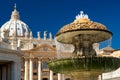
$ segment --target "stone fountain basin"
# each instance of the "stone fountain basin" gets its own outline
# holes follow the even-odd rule
[[[61,73],[73,76],[85,75],[83,76],[88,75],[86,76],[91,75],[93,75],[91,76],[96,75],[97,75],[97,76],[101,74],[102,73],[112,71],[118,69],[120,66],[120,60],[119,58],[111,57],[82,57],[78,58],[74,58],[60,59],[59,59],[48,62],[48,66],[50,70],[52,70],[57,73]]]
[[[74,37],[78,35],[87,34],[91,35],[88,37],[90,39],[95,43],[103,41],[109,39],[112,35],[112,33],[106,30],[92,29],[77,29],[79,30],[74,30],[65,32],[60,34],[57,34],[56,37],[57,41],[62,43],[71,44],[74,42],[73,40],[73,36]]]

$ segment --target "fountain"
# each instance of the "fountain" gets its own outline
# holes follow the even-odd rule
[[[49,69],[50,69],[57,73],[61,73],[72,76],[73,79],[76,80],[98,80],[98,75],[102,74],[102,73],[111,71],[115,70],[120,67],[120,59],[113,57],[107,57],[99,56],[93,48],[93,44],[95,43],[99,43],[100,42],[108,39],[111,38],[112,34],[105,26],[99,23],[91,21],[90,20],[88,17],[88,15],[84,14],[82,10],[79,15],[77,15],[75,20],[71,23],[64,26],[60,30],[56,35],[56,40],[61,43],[64,44],[72,44],[74,47],[74,51],[72,52],[72,56],[67,58],[60,58],[53,60],[49,62],[48,61],[48,65]],[[61,54],[63,53],[58,53]]]

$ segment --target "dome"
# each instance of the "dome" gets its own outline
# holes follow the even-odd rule
[[[30,30],[27,24],[26,24],[22,21],[20,19],[19,13],[16,9],[16,4],[14,7],[14,11],[12,12],[11,19],[4,24],[3,24],[1,28],[1,32],[5,30],[9,30],[9,37],[13,37],[13,35],[17,37],[23,37],[31,35],[30,34]]]

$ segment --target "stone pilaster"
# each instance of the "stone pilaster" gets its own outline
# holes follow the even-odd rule
[[[25,59],[25,63],[24,67],[25,65],[24,76],[24,80],[28,80],[28,59]]]
[[[65,80],[65,77],[64,76],[66,75],[62,74],[62,80]]]
[[[6,80],[7,78],[7,71],[6,66],[2,66],[2,80]]]
[[[42,67],[41,69],[42,65],[41,59],[38,59],[38,80],[42,80]]]
[[[58,73],[58,80],[61,80],[61,75],[62,74]]]
[[[29,80],[33,80],[33,62],[31,57],[30,59],[29,62],[30,60],[29,65]]]
[[[53,80],[53,71],[50,70],[50,80]]]

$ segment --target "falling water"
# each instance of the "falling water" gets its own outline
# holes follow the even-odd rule
[[[112,38],[112,36],[110,39],[100,42],[100,49],[101,49],[107,46],[111,46],[112,44],[112,40],[111,42]]]
[[[56,49],[57,51],[57,58],[59,59],[64,58],[68,58],[72,57],[72,53],[74,49],[74,46],[71,44],[66,44],[58,42],[55,38]]]

